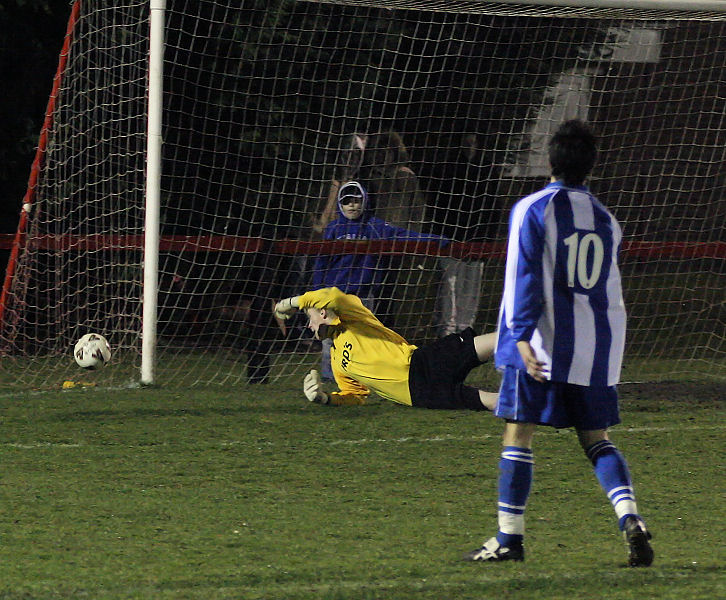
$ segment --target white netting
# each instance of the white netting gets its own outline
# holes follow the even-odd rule
[[[254,381],[287,373],[302,372],[319,361],[319,350],[297,319],[283,333],[271,316],[271,301],[310,289],[330,255],[355,254],[384,275],[372,288],[378,314],[414,343],[424,343],[450,328],[472,323],[485,331],[495,326],[501,288],[508,209],[516,199],[542,186],[548,175],[542,144],[563,118],[584,117],[600,135],[601,154],[590,185],[625,226],[623,268],[630,319],[625,376],[659,379],[692,375],[724,378],[724,274],[725,154],[726,26],[718,14],[650,11],[547,8],[487,2],[441,3],[426,9],[407,3],[322,3],[285,1],[179,0],[167,3],[159,303],[159,384],[180,385]],[[70,352],[74,341],[89,330],[105,334],[114,348],[114,364],[96,377],[111,385],[139,379],[148,40],[148,2],[80,3],[23,247],[8,287],[1,332],[3,380],[23,386],[53,386],[78,377]],[[338,184],[352,177],[365,183],[377,216],[413,232],[448,236],[450,245],[418,241],[322,242],[324,226],[337,215],[333,201]]]

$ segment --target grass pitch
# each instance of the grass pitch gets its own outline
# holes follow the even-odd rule
[[[295,382],[268,386],[192,390],[74,388],[66,391],[0,394],[2,472],[0,504],[0,598],[4,600],[67,599],[414,599],[693,599],[726,597],[724,578],[724,482],[721,455],[726,442],[722,385],[668,384],[621,387],[623,422],[611,434],[630,462],[641,510],[654,534],[655,564],[649,569],[626,569],[626,553],[613,513],[571,431],[540,430],[536,436],[534,484],[527,515],[527,562],[501,565],[463,563],[459,557],[494,533],[501,424],[489,414],[416,410],[375,400],[365,407],[334,408],[308,404]]]

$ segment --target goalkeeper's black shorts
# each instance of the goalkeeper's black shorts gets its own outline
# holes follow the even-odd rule
[[[477,389],[463,383],[471,370],[482,364],[477,357],[473,341],[475,334],[470,327],[461,332],[448,335],[428,345],[416,349],[411,356],[409,376],[409,388],[413,407],[436,409],[457,409],[484,410]]]

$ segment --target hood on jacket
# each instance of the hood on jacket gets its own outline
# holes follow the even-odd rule
[[[363,185],[356,181],[349,181],[342,185],[338,191],[337,200],[337,206],[339,215],[344,216],[342,211],[341,202],[343,198],[352,196],[354,197],[361,198],[362,206],[362,215],[366,215],[368,211],[368,194]]]

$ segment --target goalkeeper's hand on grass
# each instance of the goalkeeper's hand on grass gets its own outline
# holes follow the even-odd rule
[[[330,396],[326,392],[322,391],[322,383],[320,375],[317,370],[312,369],[304,378],[303,390],[307,399],[312,402],[318,402],[324,404],[328,404],[330,400]]]
[[[277,302],[274,308],[274,314],[276,318],[285,320],[291,317],[298,309],[298,296],[284,299]]]

